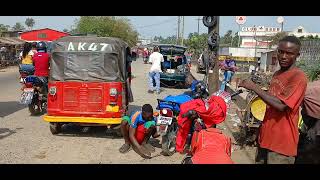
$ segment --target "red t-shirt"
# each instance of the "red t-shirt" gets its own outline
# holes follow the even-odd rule
[[[295,67],[285,72],[281,73],[279,71],[275,73],[271,82],[269,90],[270,94],[280,99],[284,103],[288,106],[287,110],[281,112],[271,106],[267,105],[267,109],[265,115],[264,120],[260,129],[259,140],[260,147],[265,148],[278,153],[288,156],[296,156],[299,136],[298,129],[299,107],[304,97],[307,85],[307,79],[304,73],[298,68]]]
[[[38,52],[33,56],[33,60],[35,68],[35,76],[43,76],[47,77],[49,74],[49,60],[50,58],[48,53],[42,52]]]

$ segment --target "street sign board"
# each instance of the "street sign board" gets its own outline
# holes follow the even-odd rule
[[[245,24],[246,20],[246,16],[236,16],[236,22],[238,25],[242,25]]]

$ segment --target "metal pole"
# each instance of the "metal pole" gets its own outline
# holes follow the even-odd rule
[[[257,45],[258,41],[256,37],[256,33],[257,31],[256,26],[254,26],[255,30],[254,28],[255,31],[254,38],[256,42],[255,43],[255,57],[256,59],[257,60]],[[256,65],[255,68],[256,70]],[[256,61],[256,63],[258,62]]]
[[[180,42],[180,16],[178,16],[178,31],[177,40],[177,44],[181,43]]]
[[[240,47],[240,24],[237,26],[239,26],[238,33],[238,47]]]
[[[182,36],[181,34],[182,40],[182,47],[184,44],[184,16],[182,16]]]
[[[284,24],[282,21],[281,26],[281,32],[285,31],[283,30]]]
[[[198,22],[198,36],[199,34],[199,28],[200,16],[199,16],[197,20]]]

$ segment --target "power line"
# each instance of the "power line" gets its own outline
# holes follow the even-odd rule
[[[148,25],[137,27],[135,27],[141,29],[142,28],[146,28],[159,25],[164,24],[170,22],[176,21],[176,19],[174,19],[170,18],[170,19],[165,20],[158,23]]]

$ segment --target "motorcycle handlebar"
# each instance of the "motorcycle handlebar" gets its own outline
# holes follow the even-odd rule
[[[235,92],[236,93],[231,94],[231,98],[232,98],[244,92],[242,91],[244,90],[240,89]]]

